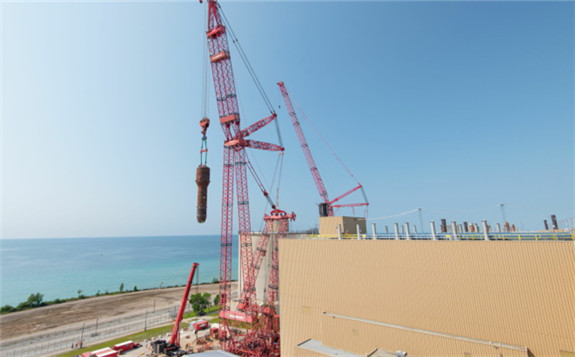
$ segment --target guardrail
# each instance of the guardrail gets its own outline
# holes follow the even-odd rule
[[[341,236],[334,235],[306,234],[289,234],[289,238],[310,239],[335,239],[386,240],[467,240],[522,241],[575,241],[575,232],[517,232],[509,233],[491,232],[486,235],[480,231],[474,233],[435,233],[435,237],[430,233],[409,233],[409,235],[404,233],[378,233],[374,236],[373,234],[341,234]]]

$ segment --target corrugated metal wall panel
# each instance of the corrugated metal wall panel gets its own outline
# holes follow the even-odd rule
[[[361,340],[364,346],[368,341],[377,341],[383,345],[366,348],[400,349],[420,356],[429,351],[454,351],[463,356],[463,347],[470,353],[488,353],[479,347],[467,347],[444,338],[425,337],[378,326],[356,326],[344,321],[340,325],[349,327],[335,328],[329,322],[330,318],[322,315],[323,311],[388,323],[484,340],[529,347],[533,355],[559,355],[559,350],[575,351],[575,249],[572,242],[377,241],[313,240],[282,240],[280,244],[280,262],[282,350],[290,355],[298,353],[291,348],[309,338],[341,344],[332,347],[343,349],[355,347],[354,353],[368,353],[354,344]],[[410,340],[429,341],[415,344]]]

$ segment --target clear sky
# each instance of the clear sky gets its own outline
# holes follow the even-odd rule
[[[425,225],[437,219],[502,222],[500,203],[504,203],[507,219],[525,229],[542,229],[542,221],[555,213],[560,220],[574,217],[574,2],[405,2],[383,1],[250,2],[221,0],[221,5],[278,113],[285,150],[279,207],[297,213],[296,230],[316,226],[318,196],[275,82],[284,80],[292,98],[364,186],[371,204],[368,217],[377,218],[421,208]],[[210,118],[208,164],[212,169],[207,223],[197,224],[195,170],[199,162],[205,4],[190,1],[1,1],[2,238],[202,234],[219,234],[223,134],[217,122],[213,87],[209,84]],[[331,198],[351,189],[355,184],[310,127],[300,118]],[[244,127],[269,114],[233,46],[232,58]],[[265,182],[270,183],[277,154],[267,152],[249,153]],[[266,205],[256,186],[251,183],[252,227],[259,230]],[[396,221],[420,225],[417,213],[389,220],[373,220],[380,230]],[[274,130],[267,128],[253,138],[278,143]]]

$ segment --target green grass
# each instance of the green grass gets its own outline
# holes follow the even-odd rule
[[[209,306],[205,311],[206,315],[210,315],[213,313],[218,311],[220,307],[216,306]],[[185,313],[183,317],[184,319],[189,318],[195,317],[198,315],[194,312],[187,312],[189,313]]]
[[[140,342],[162,334],[168,333],[172,332],[173,326],[172,324],[167,326],[160,327],[118,338],[101,343],[85,347],[81,349],[77,349],[61,354],[60,354],[55,357],[71,357],[87,352],[107,347],[111,347],[119,343],[125,342],[130,340],[136,342]],[[181,323],[181,328],[188,328],[188,323]]]

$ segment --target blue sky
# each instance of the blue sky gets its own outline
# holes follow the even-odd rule
[[[286,151],[279,200],[281,208],[297,213],[296,230],[317,226],[317,193],[275,82],[284,80],[292,98],[364,186],[370,202],[369,217],[376,219],[421,207],[426,227],[430,220],[501,222],[500,203],[504,203],[508,220],[525,229],[542,229],[542,220],[555,213],[559,220],[574,217],[574,72],[574,4],[570,2],[270,2],[221,1],[221,5],[279,115],[279,122]],[[219,234],[223,135],[218,125],[211,76],[208,94],[210,102],[209,165],[212,169],[207,223],[196,223],[195,169],[199,162],[205,5],[192,0],[171,2],[104,2],[9,1],[1,3],[2,238],[201,234]],[[355,185],[307,123],[299,118],[332,199]],[[243,127],[269,114],[237,53],[231,49]],[[270,183],[277,154],[266,152],[249,153],[264,181]],[[255,185],[249,185],[253,229],[259,229],[266,206]],[[417,213],[390,220],[374,220],[380,230],[396,221],[420,225]],[[277,143],[274,130],[266,128],[252,138]]]

